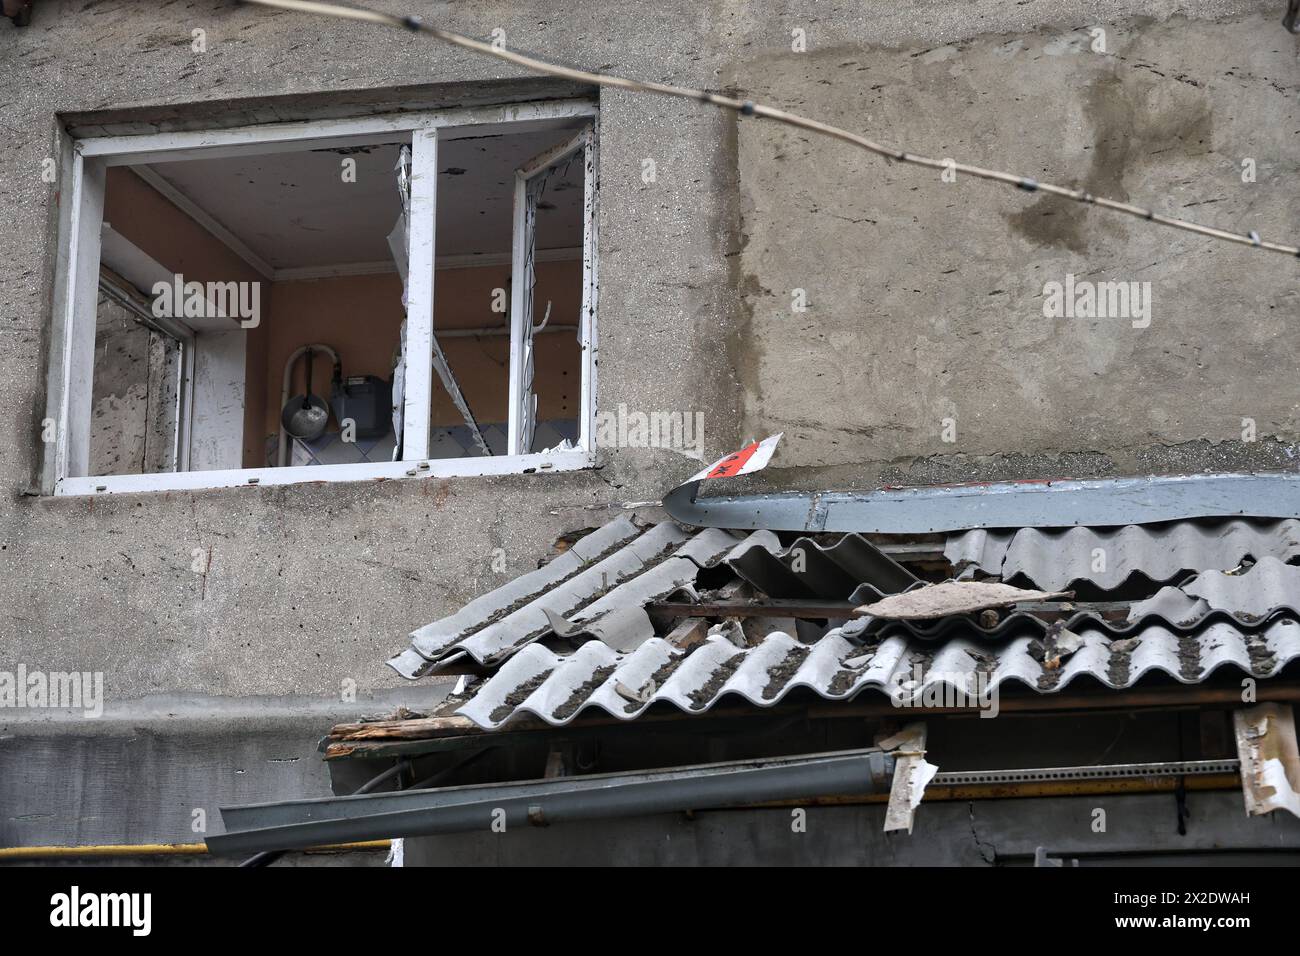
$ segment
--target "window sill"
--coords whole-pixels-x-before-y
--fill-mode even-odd
[[[579,449],[525,455],[420,461],[306,466],[154,474],[61,478],[55,485],[54,496],[90,496],[116,494],[211,490],[225,488],[432,478],[474,477],[581,470],[595,465],[595,454]]]

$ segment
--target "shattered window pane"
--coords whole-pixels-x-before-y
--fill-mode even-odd
[[[170,472],[176,471],[176,439],[182,369],[182,342],[147,327],[127,308],[101,293],[98,301],[94,364],[90,456],[90,473],[95,476]]]

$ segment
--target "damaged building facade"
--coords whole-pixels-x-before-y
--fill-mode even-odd
[[[405,862],[848,863],[1294,862],[1300,851],[1294,721],[1300,636],[1293,325],[1300,311],[1295,259],[870,155],[808,132],[690,102],[545,76],[417,35],[214,0],[180,9],[40,0],[22,27],[0,23],[0,59],[15,77],[0,172],[10,270],[0,289],[10,328],[0,348],[9,403],[0,507],[0,692],[0,862],[39,859],[41,847],[124,847],[115,858],[177,861],[292,851],[286,862],[383,863],[373,842],[401,838]],[[449,29],[601,72],[741,95],[924,154],[1063,183],[1233,232],[1295,242],[1299,65],[1283,2],[783,4],[721,1],[647,7],[436,4],[422,15]],[[296,852],[346,842],[343,855]]]

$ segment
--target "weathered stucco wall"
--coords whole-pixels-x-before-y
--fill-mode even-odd
[[[917,456],[1072,456],[1066,471],[1113,468],[1136,473],[1182,470],[1197,461],[1166,450],[1188,442],[1241,444],[1244,417],[1253,419],[1259,440],[1296,438],[1296,391],[1276,384],[1276,374],[1297,364],[1292,329],[1300,311],[1296,263],[1043,196],[1038,198],[968,178],[884,163],[850,147],[770,124],[746,123],[739,127],[744,226],[740,282],[748,317],[742,374],[746,432],[787,432],[782,464],[890,463],[906,471]],[[1300,218],[1296,39],[1277,29],[1271,12],[1227,21],[1074,18],[1070,23],[901,46],[843,42],[826,26],[811,31],[829,42],[804,54],[755,55],[727,74],[736,86],[897,147],[1020,173],[1242,232],[1287,236]],[[1150,314],[1088,318],[1044,317],[1044,286],[1069,274],[1081,282],[1148,283]],[[983,463],[958,460],[919,468],[919,479],[960,478]],[[1258,449],[1220,449],[1244,460],[1290,455],[1271,441]],[[791,308],[795,289],[805,290],[806,312]],[[1245,162],[1254,166],[1254,182],[1242,181]]]
[[[882,472],[915,478],[1051,471],[1171,470],[1283,456],[1272,443],[1185,446],[1239,437],[1242,416],[1256,417],[1260,436],[1296,437],[1289,377],[1299,345],[1283,332],[1296,317],[1295,263],[1105,216],[1054,209],[1041,199],[896,166],[682,102],[610,93],[601,95],[601,407],[704,413],[707,455],[722,453],[747,434],[786,428],[778,480],[809,485],[870,483]],[[0,448],[0,667],[104,671],[107,694],[119,700],[152,693],[337,694],[344,679],[365,690],[398,682],[382,663],[412,629],[532,566],[559,532],[606,521],[620,501],[652,499],[698,466],[670,450],[607,449],[604,468],[589,473],[53,500],[27,495],[38,465],[59,187],[41,182],[42,161],[53,154],[56,122],[128,121],[141,108],[173,128],[337,114],[369,100],[401,105],[465,102],[480,81],[519,80],[513,69],[410,36],[200,0],[184,5],[46,3],[26,30],[0,29],[0,65],[9,81],[0,157],[1,253],[11,267],[0,281]],[[1054,178],[1286,239],[1296,225],[1296,40],[1254,2],[1105,2],[713,3],[637,4],[434,4],[421,12],[471,35],[504,28],[509,44],[630,75],[716,88],[742,83],[756,96],[922,150]],[[1152,282],[1157,298],[1150,328],[1042,319],[1042,282],[1066,274]],[[1110,54],[1084,52],[1079,29],[1105,25]],[[556,86],[503,81],[488,94],[517,97]],[[1240,184],[1240,158],[1257,158],[1258,182]],[[790,314],[793,287],[808,290],[809,312]],[[958,442],[941,443],[941,418],[956,417]],[[807,30],[808,53],[791,53],[791,29]],[[191,30],[206,30],[207,53],[192,52]],[[655,181],[643,181],[643,160],[655,160]]]

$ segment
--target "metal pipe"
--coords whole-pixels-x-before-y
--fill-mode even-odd
[[[340,360],[337,352],[329,346],[321,343],[316,343],[301,346],[290,355],[285,364],[282,380],[282,392],[279,408],[283,409],[290,399],[292,369],[298,358],[305,354],[309,350],[318,350],[326,353],[330,356],[335,367],[340,366]],[[288,435],[281,423],[278,443],[277,466],[282,468],[286,465],[288,442]]]

